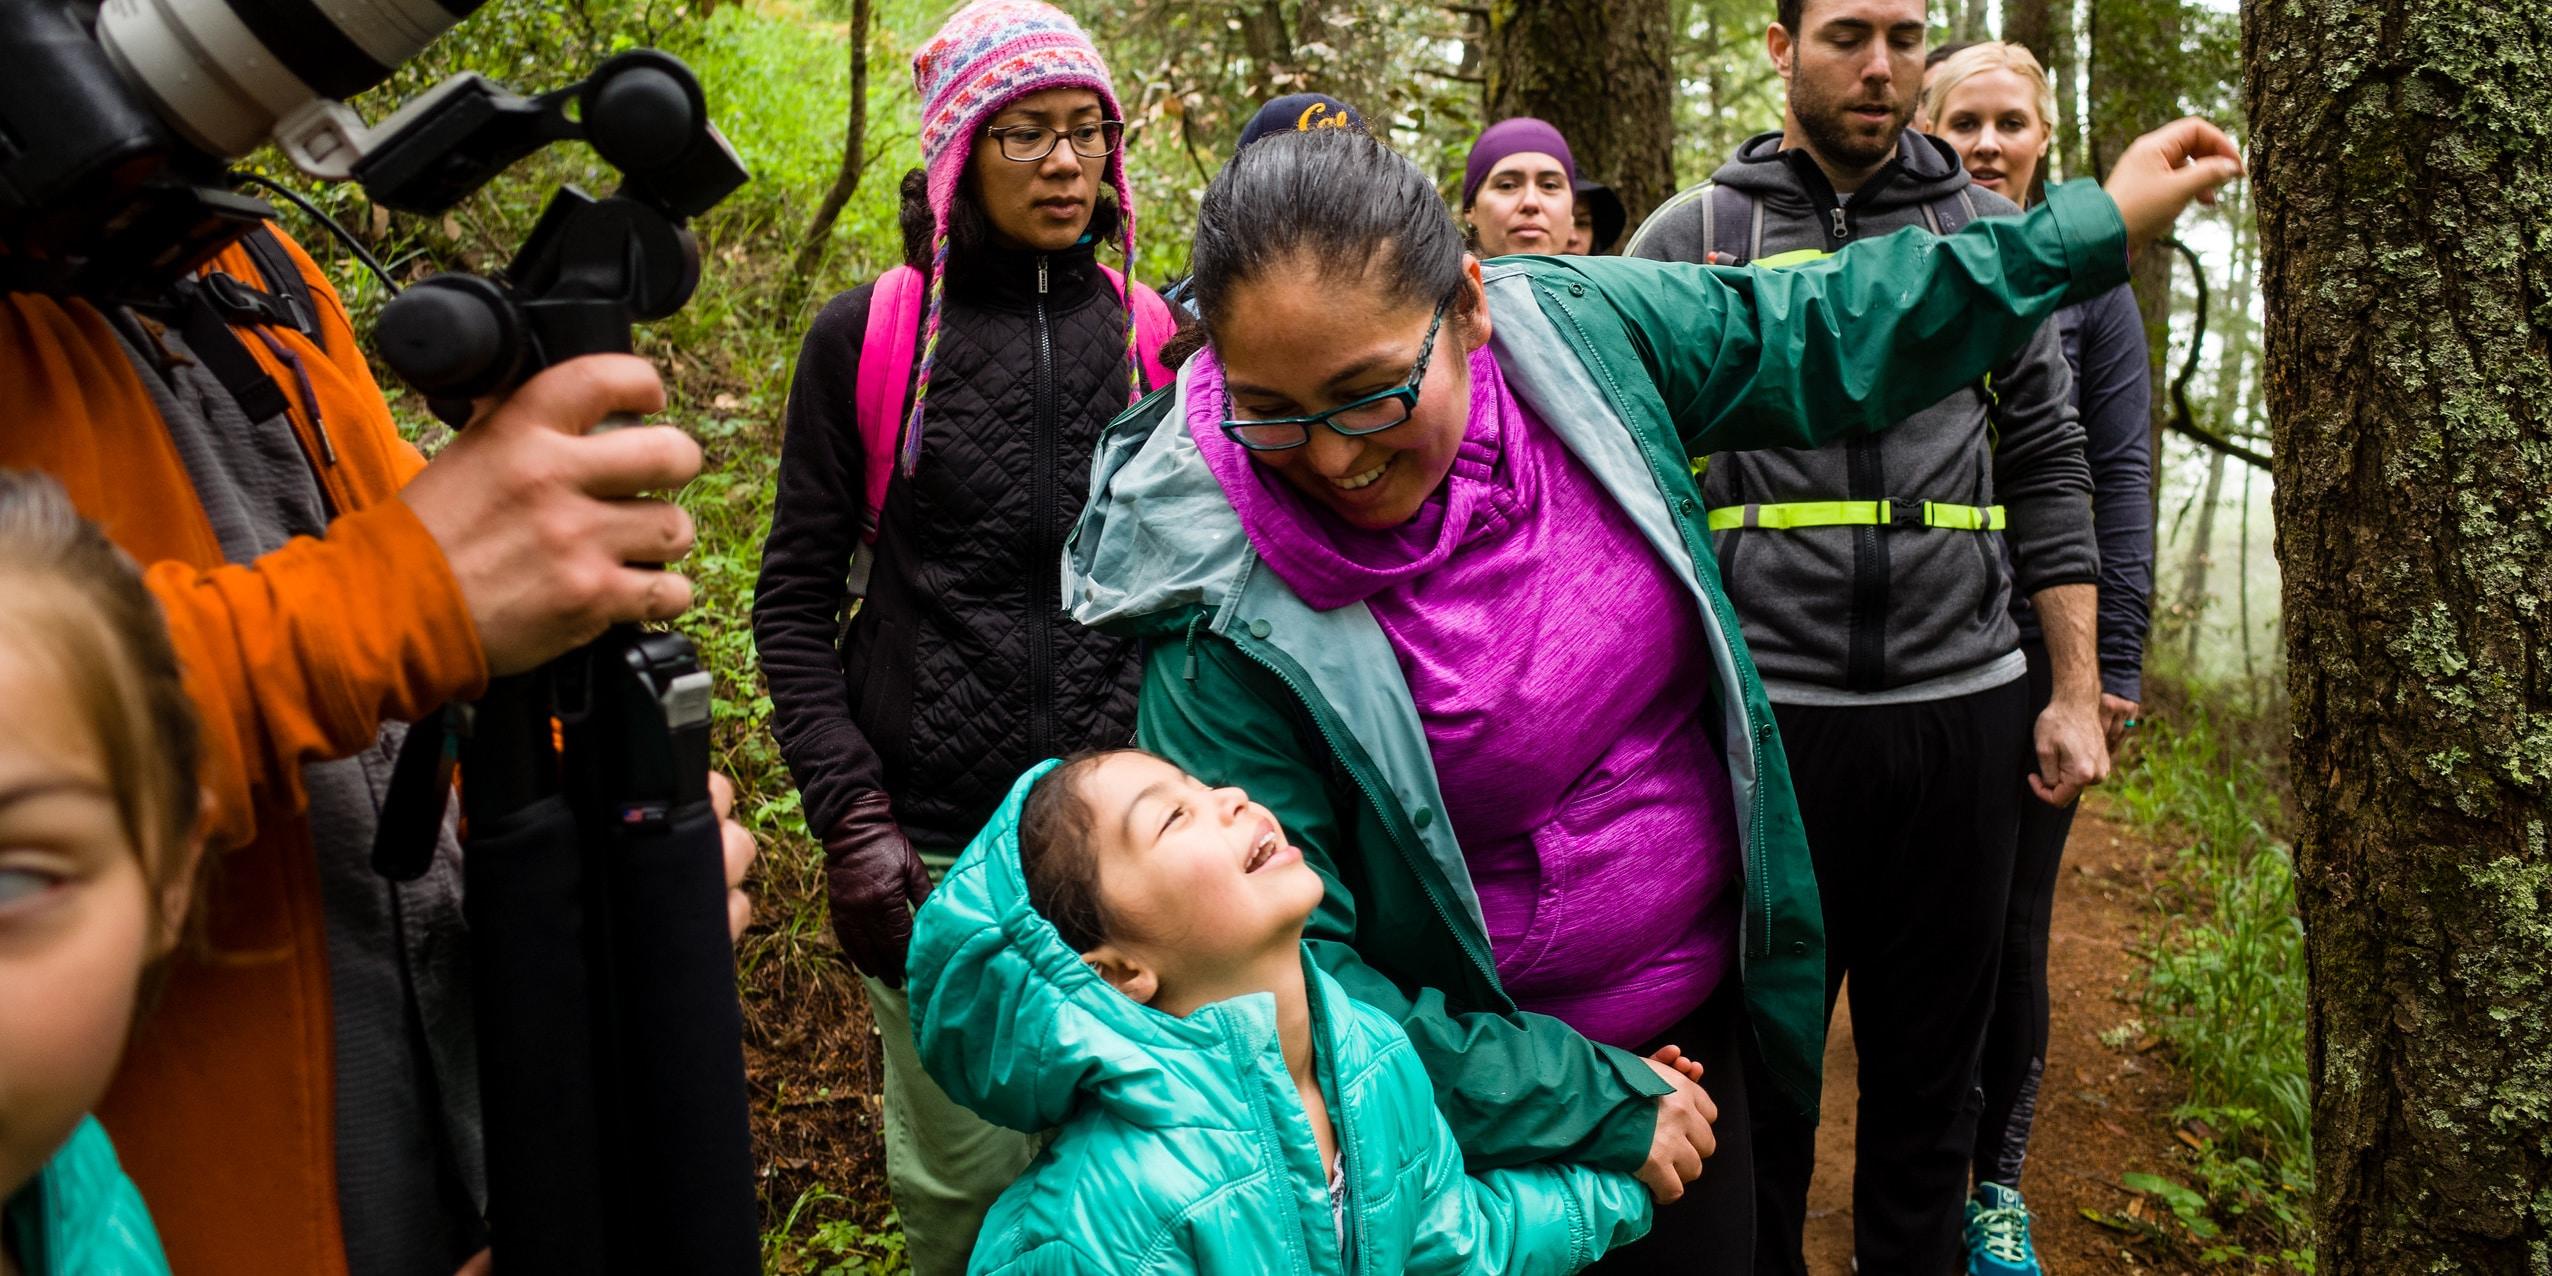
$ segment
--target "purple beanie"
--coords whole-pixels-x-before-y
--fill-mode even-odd
[[[1470,152],[1466,163],[1461,203],[1464,210],[1472,206],[1477,191],[1497,164],[1512,155],[1537,152],[1552,155],[1560,161],[1573,186],[1577,179],[1577,168],[1566,140],[1553,125],[1532,117],[1515,117],[1494,124],[1483,130]]]
[[[921,450],[922,416],[934,366],[940,326],[950,210],[982,124],[1020,97],[1055,88],[1084,88],[1096,92],[1109,119],[1124,117],[1106,65],[1082,29],[1068,14],[1040,0],[978,0],[953,14],[913,57],[914,84],[922,100],[922,147],[934,228],[928,280],[928,306],[912,407],[899,457],[905,477],[913,475]],[[1120,217],[1120,246],[1129,282],[1135,265],[1134,210],[1121,147],[1106,160],[1105,177],[1117,195]],[[1126,336],[1130,388],[1138,392],[1142,382],[1136,369],[1137,334],[1129,306]]]

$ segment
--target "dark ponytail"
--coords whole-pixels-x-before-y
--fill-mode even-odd
[[[1241,150],[1211,183],[1200,206],[1192,256],[1191,298],[1208,331],[1221,322],[1234,289],[1275,269],[1301,271],[1328,283],[1374,281],[1389,299],[1433,307],[1462,284],[1465,246],[1432,180],[1409,160],[1361,131],[1322,129],[1270,135]]]

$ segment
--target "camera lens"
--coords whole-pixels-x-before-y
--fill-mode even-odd
[[[98,21],[98,39],[121,76],[151,97],[165,120],[199,148],[228,159],[244,154],[266,140],[279,122],[316,99],[343,99],[377,84],[455,23],[477,9],[483,0],[138,0],[105,0]]]

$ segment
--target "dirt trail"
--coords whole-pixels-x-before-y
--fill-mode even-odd
[[[2149,925],[2148,899],[2171,854],[2117,821],[2095,794],[2075,823],[2060,879],[2050,943],[2051,1028],[2048,1064],[2022,1186],[2035,1216],[2034,1233],[2044,1265],[2053,1276],[2128,1271],[2176,1271],[2182,1269],[2083,1217],[2086,1207],[2111,1216],[2126,1210],[2134,1196],[2117,1183],[2121,1172],[2169,1165],[2175,1149],[2167,1115],[2175,1093],[2165,1062],[2130,1043],[2112,1049],[2099,1038],[2135,1016],[2135,979],[2140,965],[2132,951]],[[1853,1159],[1855,1064],[1848,1013],[1838,1011],[1829,1040],[1817,1176],[1811,1194],[1805,1257],[1814,1276],[1844,1276],[1852,1270],[1851,1174]]]

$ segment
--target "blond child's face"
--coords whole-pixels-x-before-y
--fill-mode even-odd
[[[0,1198],[30,1181],[104,1093],[124,1046],[145,965],[169,945],[149,877],[119,815],[101,747],[59,683],[29,665],[20,653],[0,646]]]
[[[1106,756],[1079,781],[1093,819],[1099,894],[1107,913],[1111,945],[1126,950],[1158,973],[1164,988],[1214,981],[1278,950],[1298,945],[1303,924],[1322,898],[1324,886],[1270,812],[1236,788],[1211,788],[1159,758],[1127,751]]]

